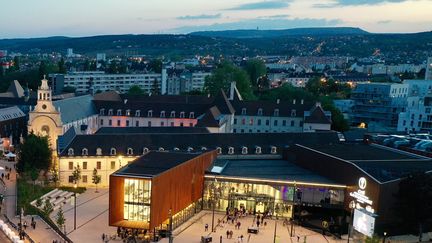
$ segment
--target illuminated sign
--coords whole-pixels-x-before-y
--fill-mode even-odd
[[[354,214],[353,226],[355,230],[361,233],[370,237],[372,237],[373,233],[374,233],[375,219],[374,217],[366,212],[361,210],[355,209]]]
[[[365,190],[366,186],[367,183],[365,178],[363,177],[362,176],[359,180],[358,184],[360,189],[363,190]]]
[[[350,192],[350,196],[356,199],[356,208],[361,209],[359,208],[364,208],[360,205],[362,204],[366,204],[366,205],[365,209],[369,212],[374,214],[374,210],[371,206],[373,205],[373,201],[368,198],[370,197],[366,196],[366,192],[365,190],[367,186],[367,182],[366,178],[362,177],[360,177],[358,181],[359,190],[352,192]]]

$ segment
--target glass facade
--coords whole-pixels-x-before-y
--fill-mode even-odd
[[[124,184],[124,220],[135,221],[139,221],[150,222],[150,214],[151,182],[150,180],[134,179],[125,179]]]
[[[296,203],[302,203],[311,206],[318,206],[322,207],[326,205],[343,205],[344,199],[344,193],[343,189],[337,190],[332,190],[325,188],[299,186],[270,184],[250,183],[223,181],[208,179],[205,181],[204,202],[204,208],[208,209],[212,209],[212,201],[215,200],[215,209],[221,211],[234,208],[240,209],[243,208],[250,213],[260,213],[269,212],[274,216],[292,218],[294,199]],[[295,188],[297,192],[294,194]]]

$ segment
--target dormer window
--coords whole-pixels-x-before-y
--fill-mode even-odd
[[[130,110],[128,110],[130,109],[126,110],[126,116],[130,116]]]
[[[163,118],[165,118],[166,114],[165,116],[165,111],[161,111],[160,113],[160,117]]]
[[[241,115],[246,115],[246,108],[242,108]]]
[[[149,110],[147,116],[148,117],[152,117],[153,115],[153,111],[151,110]]]
[[[87,148],[83,148],[82,150],[82,154],[83,156],[87,156],[88,155],[88,151]]]
[[[143,154],[145,154],[149,152],[149,149],[145,147],[143,149]]]
[[[193,148],[192,147],[188,147],[187,151],[189,152],[193,151]]]
[[[170,116],[171,118],[175,118],[175,111],[171,111]]]
[[[115,148],[111,148],[110,151],[110,155],[116,155],[116,149]]]
[[[264,109],[260,108],[258,110],[258,115],[261,116],[263,115],[263,110]]]
[[[71,148],[68,149],[68,154],[69,156],[73,156],[74,154],[74,150]]]
[[[233,147],[229,147],[228,152],[228,154],[234,154],[234,148]]]
[[[164,151],[164,148],[163,147],[159,147],[158,151],[159,150],[160,151]]]
[[[222,148],[221,147],[217,147],[216,150],[217,150],[217,154],[222,154]]]
[[[127,155],[133,155],[133,149],[132,148],[128,148],[127,151]]]
[[[203,151],[206,151],[208,149],[205,147],[201,147],[202,152]]]
[[[108,111],[108,115],[111,116],[113,115],[113,109],[109,109]]]
[[[120,108],[119,110],[118,108],[117,112],[117,116],[121,116],[122,113]]]
[[[97,156],[101,156],[102,154],[102,149],[101,148],[97,148],[96,150],[96,154]]]
[[[274,112],[274,116],[277,116],[275,117],[279,116],[279,109],[275,109]]]
[[[291,111],[291,117],[295,117],[296,115],[296,110],[294,109],[292,110]]]
[[[194,112],[190,112],[189,114],[189,118],[192,119],[194,119]]]
[[[103,116],[105,112],[105,109],[103,108],[101,109],[100,110],[100,115]]]
[[[255,149],[255,154],[261,154],[262,152],[262,151],[261,147],[257,146]]]
[[[275,146],[271,146],[271,154],[276,154],[277,152],[277,148]]]
[[[248,148],[246,147],[242,147],[242,154],[247,154],[248,152]]]
[[[135,116],[138,117],[140,117],[140,110],[136,110],[135,112]]]
[[[180,112],[180,118],[185,118],[185,112],[181,111],[183,112]]]
[[[178,147],[174,147],[173,151],[174,150],[175,151],[179,151],[180,149]]]

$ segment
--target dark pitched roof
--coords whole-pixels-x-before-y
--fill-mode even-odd
[[[274,116],[275,109],[279,109],[279,117],[290,117],[294,114],[291,112],[295,111],[295,117],[303,117],[305,111],[310,110],[314,103],[304,101],[302,105],[301,100],[296,100],[294,105],[294,101],[290,102],[284,101],[279,102],[273,101],[248,101],[238,100],[234,99],[232,103],[237,115],[242,115],[242,109],[245,108],[246,110],[246,115],[251,116],[258,116],[258,110],[262,108],[262,116]]]
[[[114,173],[116,175],[134,175],[142,177],[153,177],[184,163],[200,155],[202,153],[192,153],[170,152],[158,152],[152,151],[136,159],[124,167]]]
[[[316,104],[311,110],[310,112],[305,112],[304,117],[305,115],[305,118],[304,123],[323,124],[330,124],[332,123],[331,119],[327,113],[323,110],[320,104]]]
[[[24,90],[20,84],[17,80],[14,80],[10,85],[7,91],[13,94],[13,97],[20,98],[24,96]]]
[[[209,132],[206,128],[202,127],[100,127],[96,132],[96,134],[134,134],[132,133],[141,134],[150,134],[167,133],[171,134],[184,133],[209,133]]]
[[[197,124],[198,127],[219,127],[220,123],[219,125],[218,119],[221,114],[219,110],[215,105],[208,110],[206,112],[202,117],[199,117]]]

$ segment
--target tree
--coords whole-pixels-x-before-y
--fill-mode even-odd
[[[96,188],[96,193],[98,192],[97,187],[97,186],[101,181],[101,177],[102,176],[98,175],[98,171],[95,167],[93,171],[92,180],[93,184],[95,184]]]
[[[39,176],[39,171],[33,167],[30,171],[30,175],[32,182],[33,180],[34,186],[35,184],[35,183]]]
[[[432,216],[432,175],[429,173],[415,173],[402,180],[399,184],[398,192],[395,195],[397,201],[394,208],[394,213],[400,218],[403,223],[409,230],[413,230],[417,229],[419,236],[419,242],[423,241],[422,240],[423,228],[426,224],[431,222]]]
[[[63,58],[61,58],[61,59],[58,63],[58,72],[61,73],[65,74],[66,72],[65,62]]]
[[[323,96],[318,100],[320,100],[322,104],[322,108],[327,111],[331,111],[332,121],[331,129],[336,131],[340,131],[341,132],[349,130],[349,125],[347,121],[340,110],[334,106],[333,99],[327,96]]]
[[[137,96],[144,95],[144,91],[137,85],[133,85],[129,88],[128,93],[129,95],[133,95]]]
[[[250,78],[252,85],[258,89],[259,89],[259,86],[258,79],[265,76],[267,72],[266,66],[265,65],[263,61],[258,59],[251,59],[247,61],[245,68],[245,70],[248,74]]]
[[[48,68],[45,62],[46,61],[41,61],[39,66],[38,73],[39,75],[39,79],[41,79],[45,76],[44,75],[48,74]]]
[[[13,60],[14,66],[13,64],[13,68],[15,71],[19,71],[20,69],[20,61],[18,56],[15,56]]]
[[[67,93],[75,93],[76,89],[75,87],[69,86],[65,86],[62,90],[62,92]]]
[[[58,170],[54,167],[51,171],[51,181],[55,184],[53,185],[57,186],[57,182],[59,181],[59,177]]]
[[[236,81],[236,86],[243,98],[247,100],[256,99],[252,91],[251,84],[248,74],[244,70],[239,68],[228,62],[223,62],[213,71],[212,75],[206,77],[204,88],[205,92],[206,92],[212,95],[217,95],[221,89],[226,92],[229,90],[231,81]]]
[[[162,67],[163,65],[162,60],[158,59],[154,59],[150,61],[148,67],[149,65],[149,67],[153,72],[157,73],[161,73],[162,71]]]
[[[47,198],[44,203],[44,206],[42,210],[45,215],[48,216],[50,215],[53,210],[53,206],[48,198]]]
[[[78,183],[81,178],[81,170],[79,166],[79,165],[75,167],[72,173],[72,177],[75,184],[79,184]]]
[[[47,170],[51,166],[52,156],[51,150],[49,146],[49,141],[47,136],[38,136],[31,132],[27,137],[24,142],[20,147],[18,165],[17,163],[17,168],[19,172],[23,172],[27,169]]]
[[[56,222],[60,229],[62,229],[64,227],[66,219],[65,220],[64,214],[61,206],[59,210],[57,213],[56,218]]]
[[[0,62],[0,77],[3,77],[5,73],[5,71],[3,66]]]

